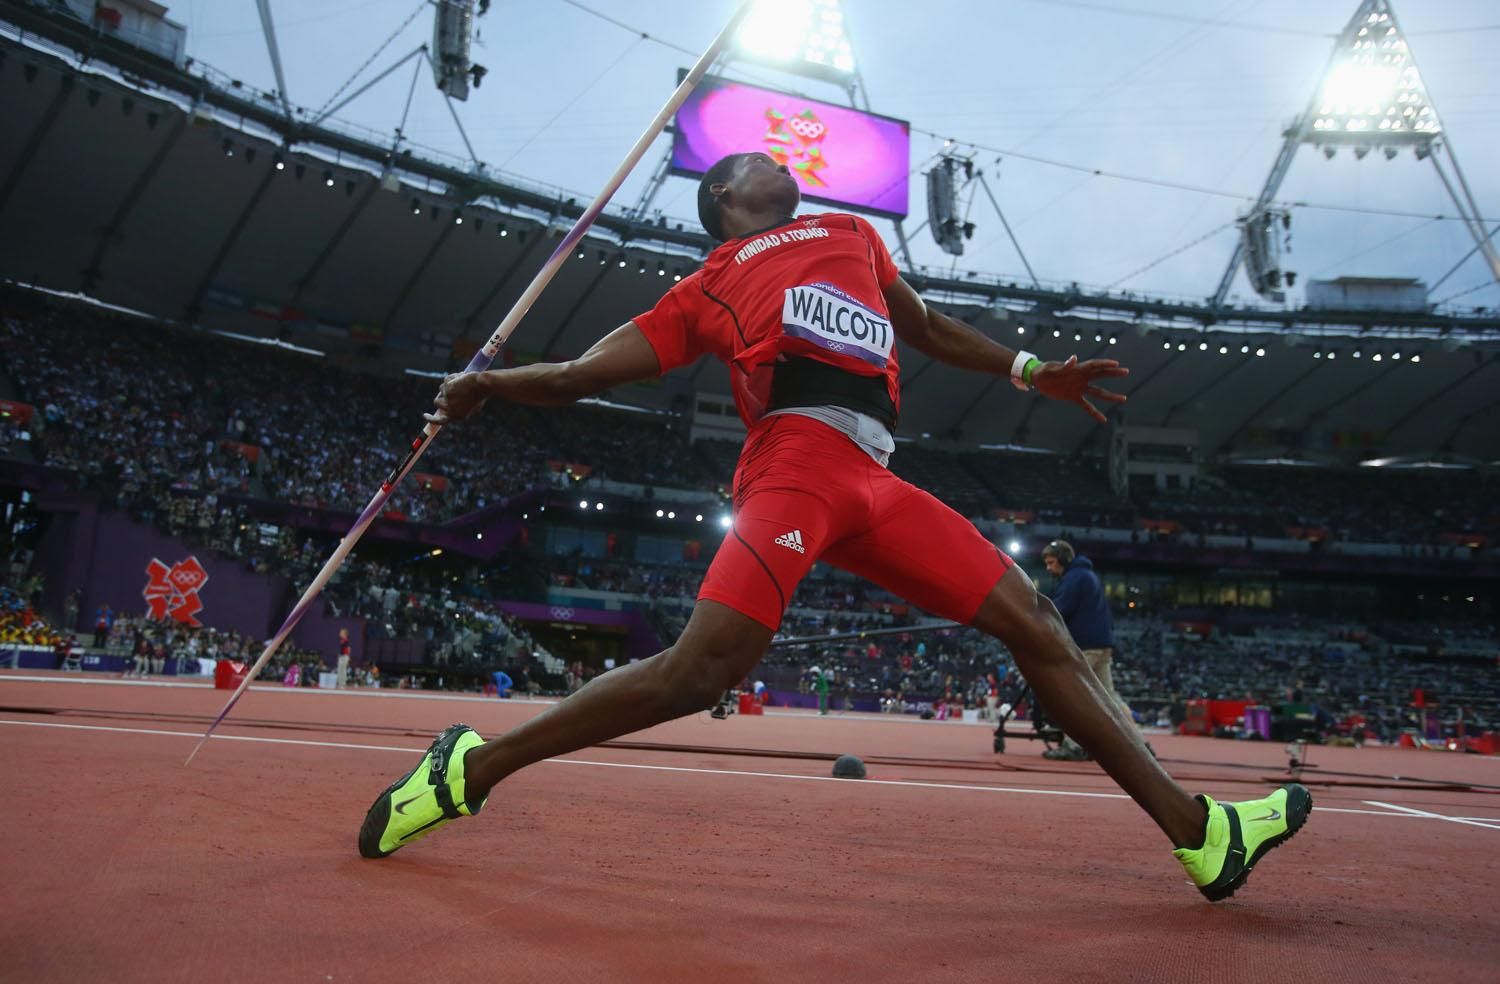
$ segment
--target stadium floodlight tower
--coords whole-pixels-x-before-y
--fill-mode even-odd
[[[851,45],[845,30],[843,14],[836,0],[759,0],[747,15],[735,38],[732,56],[840,84],[852,95],[861,87]]]
[[[1280,270],[1273,228],[1288,221],[1287,213],[1272,204],[1297,150],[1305,143],[1318,147],[1331,159],[1341,147],[1351,149],[1359,160],[1378,149],[1388,160],[1409,146],[1419,160],[1430,159],[1460,216],[1489,265],[1496,280],[1500,282],[1500,255],[1481,225],[1482,215],[1456,158],[1451,141],[1426,90],[1405,37],[1396,20],[1390,0],[1363,0],[1335,43],[1319,85],[1304,112],[1284,132],[1284,144],[1252,209],[1240,218],[1241,236],[1211,302],[1221,306],[1243,261],[1255,292],[1274,301],[1285,299],[1280,287],[1289,280]],[[1451,179],[1440,158],[1444,150],[1454,173]]]

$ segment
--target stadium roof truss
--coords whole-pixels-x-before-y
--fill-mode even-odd
[[[1284,132],[1284,142],[1257,200],[1239,222],[1242,233],[1209,306],[1221,308],[1242,262],[1256,292],[1269,299],[1281,302],[1280,277],[1265,245],[1264,229],[1278,214],[1272,204],[1300,146],[1309,143],[1331,157],[1341,148],[1351,148],[1359,159],[1376,149],[1391,159],[1402,149],[1411,148],[1419,159],[1430,159],[1463,222],[1499,283],[1500,254],[1482,224],[1480,211],[1455,154],[1452,143],[1429,96],[1405,36],[1397,22],[1390,0],[1363,0],[1335,42],[1322,76],[1305,110]],[[1443,166],[1440,151],[1445,151],[1453,176]]]
[[[295,107],[289,119],[280,93],[260,93],[198,63],[186,72],[170,61],[18,0],[0,0],[0,113],[12,122],[15,140],[0,144],[0,221],[18,234],[0,239],[0,276],[212,328],[300,343],[339,357],[438,371],[518,288],[513,283],[584,208],[569,193]],[[1325,310],[1210,305],[1202,296],[1169,298],[983,273],[908,267],[905,276],[933,305],[968,319],[993,338],[1041,352],[1119,359],[1136,370],[1128,383],[1130,423],[1198,426],[1203,448],[1265,447],[1267,427],[1295,433],[1380,432],[1382,454],[1490,453],[1500,421],[1500,319],[1493,311]],[[579,352],[597,339],[598,327],[646,309],[673,275],[685,275],[713,246],[705,235],[625,207],[609,208],[516,339],[516,351],[530,359]],[[994,380],[903,354],[903,433],[1085,450],[1108,434],[1077,411],[1048,401],[1017,399]],[[706,359],[687,374],[629,394],[630,400],[666,409],[687,392],[728,392],[728,370]],[[423,62],[419,51],[402,63],[415,73]]]
[[[393,153],[390,136],[337,122],[318,113],[295,109],[289,121],[280,94],[260,94],[200,63],[185,71],[147,50],[95,32],[86,25],[49,14],[19,0],[0,0],[0,38],[66,61],[74,72],[104,73],[136,91],[134,98],[162,100],[189,111],[195,122],[213,122],[264,143],[290,166],[296,160],[309,169],[379,177],[376,187],[401,195],[440,196],[450,211],[458,206],[490,214],[490,219],[564,228],[583,211],[583,203],[565,190],[499,173],[482,164],[407,143]],[[1487,344],[1500,338],[1500,319],[1486,312],[1332,311],[1225,305],[1222,301],[1092,289],[1073,283],[1021,283],[978,272],[958,274],[908,264],[908,280],[936,301],[1045,319],[1065,316],[1157,327],[1256,333],[1300,330],[1393,330],[1431,339],[1453,336]],[[640,208],[610,206],[596,221],[592,235],[603,236],[607,248],[653,249],[669,263],[700,260],[714,245],[704,234],[661,218],[647,218]],[[0,185],[0,197],[21,178],[28,161],[23,157]],[[1301,138],[1289,140],[1277,165],[1282,174]],[[1262,199],[1269,200],[1281,178],[1275,172]],[[1366,0],[1362,7],[1389,9],[1385,0]]]

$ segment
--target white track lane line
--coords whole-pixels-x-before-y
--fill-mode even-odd
[[[1128,800],[1129,796],[1119,793],[1100,793],[1079,791],[924,782],[915,780],[841,779],[833,777],[723,769],[710,769],[597,761],[593,760],[554,758],[544,762],[550,764],[645,770],[651,771],[869,785],[1114,800]],[[426,746],[391,746],[299,739],[215,734],[212,740],[412,754],[422,752]],[[1347,814],[1399,819],[1429,819],[1500,829],[1500,820],[1493,824],[1467,818],[1452,817],[1401,807],[1373,810],[1316,806],[1314,812]],[[191,738],[201,737],[198,733],[142,728],[131,728],[51,722],[24,721],[0,718],[0,725]]]
[[[709,769],[555,758],[544,760],[549,764],[573,765],[669,772],[850,783],[855,781],[868,785],[904,786],[919,788],[963,790],[1086,798],[1128,800],[1125,794],[922,782],[916,781],[839,779],[831,776],[814,776],[739,770]],[[256,736],[224,735],[214,734],[214,740],[391,752],[409,754],[422,752],[426,746],[414,747],[374,745]],[[0,725],[53,728],[101,732],[199,738],[199,734],[156,729],[142,729],[92,725],[0,719]]]
[[[1391,811],[1398,811],[1402,814],[1475,826],[1491,829],[1500,830],[1500,822],[1495,821],[1487,822],[1471,818],[1450,816],[1378,801],[1363,801],[1368,805],[1379,807]]]
[[[373,698],[465,702],[504,706],[551,706],[564,698],[523,695],[514,695],[499,705],[498,698],[474,694],[355,687],[328,689],[312,687],[287,687],[273,681],[262,681],[251,685],[249,692],[288,694],[315,697],[369,697]],[[111,686],[172,688],[204,690],[212,689],[212,678],[195,676],[187,680],[101,678],[72,676],[43,676],[0,672],[0,682],[85,684]],[[905,714],[894,715],[875,712],[839,711],[830,720],[853,720],[940,728],[952,725],[984,726],[993,730],[994,721],[924,720],[915,715]],[[764,712],[765,717],[814,718],[814,709],[777,709],[773,707]],[[1162,732],[1145,728],[1142,733],[1148,735]]]
[[[370,697],[375,698],[456,701],[495,704],[500,699],[483,695],[381,688],[351,687],[330,689],[314,687],[288,687],[273,681],[253,683],[248,692],[257,692],[332,697]],[[33,683],[50,683],[213,690],[211,677],[192,676],[185,680],[104,678],[69,676],[42,676],[0,672],[0,684],[8,682]],[[506,699],[506,703],[548,705],[560,702],[561,698],[514,696]]]

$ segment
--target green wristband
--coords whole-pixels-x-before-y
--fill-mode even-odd
[[[1022,370],[1021,377],[1023,382],[1029,387],[1032,383],[1032,376],[1036,368],[1043,364],[1039,358],[1033,357],[1027,361]]]

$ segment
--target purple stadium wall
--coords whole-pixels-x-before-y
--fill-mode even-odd
[[[76,588],[82,590],[80,638],[87,639],[97,606],[108,605],[119,613],[140,614],[148,610],[142,592],[148,581],[147,566],[154,558],[169,566],[194,555],[209,575],[199,594],[203,607],[197,616],[204,625],[244,633],[262,641],[277,629],[303,586],[293,585],[284,577],[252,573],[235,561],[219,557],[206,548],[194,548],[120,514],[104,512],[78,495],[45,503],[52,517],[38,551],[40,568],[47,581],[46,608],[60,611],[65,594]],[[330,665],[337,656],[339,628],[349,628],[353,663],[364,661],[364,619],[328,616],[320,603],[312,608],[290,637],[295,645],[319,652]]]

